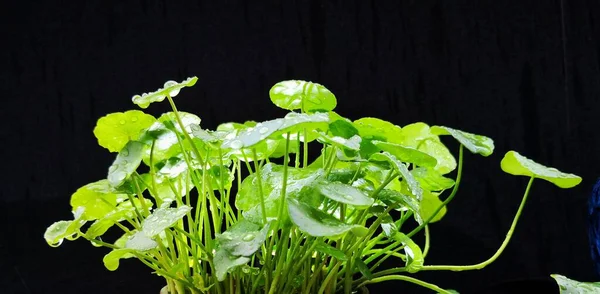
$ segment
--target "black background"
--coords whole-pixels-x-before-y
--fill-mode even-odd
[[[199,114],[206,129],[227,121],[266,120],[285,114],[270,104],[267,91],[274,83],[287,79],[306,79],[323,84],[338,96],[338,112],[352,119],[368,116],[380,117],[401,126],[417,121],[453,127],[494,138],[496,152],[487,158],[466,153],[463,185],[443,221],[431,226],[432,247],[427,264],[473,264],[489,258],[501,244],[516,210],[528,179],[506,175],[498,167],[504,152],[513,149],[538,162],[583,176],[584,182],[574,189],[564,190],[538,180],[510,245],[497,261],[479,272],[424,272],[416,276],[444,287],[466,292],[488,293],[496,285],[527,280],[546,282],[540,292],[555,291],[548,274],[559,273],[581,280],[597,280],[589,256],[586,231],[586,199],[598,174],[600,109],[600,4],[597,0],[562,1],[313,1],[133,1],[121,4],[108,1],[3,1],[0,7],[2,38],[0,61],[2,164],[0,261],[2,293],[157,293],[164,282],[135,261],[125,261],[116,273],[105,270],[101,260],[106,251],[80,240],[49,249],[41,235],[53,221],[70,217],[68,198],[78,187],[104,177],[114,155],[97,145],[92,132],[96,119],[108,113],[138,108],[129,100],[132,95],[156,89],[166,81],[198,76],[198,84],[177,96],[178,109]],[[407,294],[422,291],[402,282],[389,282],[374,289],[406,289]],[[156,115],[168,110],[166,103],[152,105],[147,111]],[[451,140],[445,140],[454,152],[458,149]]]

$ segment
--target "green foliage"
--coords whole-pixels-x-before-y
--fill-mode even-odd
[[[429,246],[429,226],[452,212],[446,207],[457,193],[462,174],[463,148],[487,157],[495,150],[491,138],[446,127],[434,126],[419,122],[401,127],[378,118],[366,117],[353,121],[333,111],[337,104],[336,97],[322,85],[303,81],[284,81],[276,84],[268,93],[274,105],[289,111],[285,116],[261,122],[223,123],[214,130],[202,129],[200,116],[177,110],[173,99],[182,89],[196,84],[195,76],[180,83],[170,81],[157,91],[132,97],[133,102],[142,108],[167,99],[173,110],[156,118],[137,110],[110,114],[99,119],[94,132],[101,146],[118,153],[105,178],[78,188],[71,197],[72,219],[59,221],[51,225],[43,236],[51,247],[82,237],[94,245],[111,248],[102,261],[108,270],[117,270],[122,259],[136,258],[166,279],[170,293],[352,293],[368,284],[392,280],[413,282],[441,293],[456,293],[399,273],[408,275],[425,270],[465,270],[481,268],[498,258],[504,247],[487,262],[470,266],[427,266],[425,260]],[[507,173],[545,179],[565,189],[577,185],[582,178],[545,167],[510,150],[500,164]],[[458,162],[440,139],[444,135],[452,135],[460,145]],[[382,270],[381,264],[389,258],[395,258],[405,266]],[[422,246],[413,240],[413,235],[424,232],[427,241]],[[309,158],[309,148],[322,151],[315,160]],[[121,238],[110,240],[109,231],[121,231]]]
[[[573,293],[582,294],[591,294],[600,292],[600,282],[581,282],[573,280],[561,275],[557,274],[552,274],[551,276],[557,283],[559,287],[560,294],[569,294]]]

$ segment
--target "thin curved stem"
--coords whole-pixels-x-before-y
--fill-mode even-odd
[[[428,224],[434,219],[441,210],[444,207],[453,199],[457,192],[461,181],[462,176],[463,160],[463,152],[464,146],[461,144],[459,148],[459,159],[457,171],[457,175],[453,189],[451,193],[442,203],[430,217],[420,225],[405,236],[410,238],[414,235],[420,231]]]
[[[393,280],[397,280],[406,281],[423,287],[432,290],[437,292],[435,293],[441,293],[450,294],[450,292],[441,288],[436,285],[429,283],[423,281],[418,279],[407,276],[399,275],[392,275],[388,276],[376,278],[366,281],[359,285],[357,288],[359,288],[365,285],[370,284]]]
[[[513,234],[527,199],[535,177],[531,177],[528,183],[527,187],[520,205],[516,214],[514,218],[511,226],[503,242],[499,248],[494,255],[485,261],[477,264],[472,265],[458,266],[442,265],[432,266],[424,266],[419,270],[446,270],[457,271],[474,270],[481,269],[490,264],[498,258],[502,253],[507,246]]]

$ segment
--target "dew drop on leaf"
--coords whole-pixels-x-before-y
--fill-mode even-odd
[[[255,239],[255,235],[251,233],[246,234],[245,236],[243,236],[242,240],[247,242],[250,241],[254,240]]]
[[[268,132],[270,130],[266,127],[262,127],[259,129],[259,133],[262,134],[264,134]]]
[[[132,122],[134,122],[138,121],[138,117],[137,116],[133,116],[131,119]]]
[[[121,120],[118,122],[122,125],[123,125],[127,122],[125,120]]]

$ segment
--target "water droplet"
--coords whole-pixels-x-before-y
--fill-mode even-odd
[[[343,195],[343,199],[344,198],[348,200],[352,200],[354,198],[350,195],[346,194],[347,195]]]
[[[129,156],[129,151],[128,149],[124,149],[120,152],[122,156]]]
[[[111,165],[109,168],[109,173],[112,173],[116,171],[117,170],[117,166],[115,165]]]
[[[225,139],[231,140],[231,139],[235,138],[235,133],[232,132],[232,133],[227,134],[225,137]]]
[[[138,121],[138,117],[136,116],[135,116],[131,118],[131,121],[134,122]]]
[[[123,125],[127,122],[125,120],[121,120],[118,122],[122,125]]]
[[[123,160],[122,163],[123,165],[127,165],[129,162],[127,160]]]
[[[255,235],[251,233],[247,233],[246,235],[242,237],[242,240],[247,242],[250,241],[254,240],[255,239]]]
[[[259,129],[259,133],[262,134],[264,134],[268,132],[270,130],[266,127],[262,127]]]
[[[243,146],[243,142],[239,140],[236,140],[232,141],[230,145],[231,147],[231,148],[235,149],[239,149]]]

